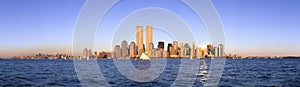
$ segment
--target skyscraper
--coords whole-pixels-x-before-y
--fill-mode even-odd
[[[178,41],[173,41],[173,46],[174,54],[171,55],[177,55],[178,57],[179,53],[178,46]]]
[[[178,41],[173,41],[173,44],[174,50],[178,50]]]
[[[193,58],[195,57],[195,44],[193,42],[191,49],[191,56],[190,54],[191,58]]]
[[[208,57],[208,52],[207,48],[203,48],[202,51],[202,56],[204,57]]]
[[[88,51],[88,54],[87,59],[92,58],[93,54],[90,48]]]
[[[219,44],[218,46],[219,52],[219,56],[221,57],[225,57],[224,46],[223,44]]]
[[[88,56],[88,49],[86,48],[84,48],[82,58],[87,58]]]
[[[201,47],[197,47],[196,50],[196,57],[199,58],[203,58],[203,54],[201,53],[203,53]]]
[[[164,42],[160,41],[159,43],[158,41],[158,47],[159,49],[163,49],[164,51]]]
[[[181,42],[183,43],[180,43],[180,57],[183,58],[185,57],[186,53],[184,45],[186,43]]]
[[[126,58],[128,57],[128,45],[127,41],[123,40],[121,44],[121,57]]]
[[[152,42],[152,26],[146,26],[146,52],[148,52],[149,54],[150,50],[150,45]]]
[[[220,57],[219,52],[219,46],[215,46],[217,47],[214,47],[214,56],[216,57]]]
[[[121,56],[121,52],[120,45],[116,45],[114,49],[113,57],[116,58],[120,58]]]
[[[208,44],[207,47],[208,56],[211,57],[215,56],[214,55],[214,48],[212,44]]]
[[[130,52],[129,50],[130,54],[130,58],[134,58],[136,54],[136,44],[133,42],[131,42],[130,45]]]
[[[136,29],[136,41],[137,45],[138,57],[144,52],[144,51],[143,47],[144,49],[143,44],[143,26],[137,26]]]
[[[184,45],[185,55],[183,56],[187,57],[191,56],[191,48],[189,44],[187,43]]]
[[[167,50],[169,56],[171,53],[171,49],[173,48],[172,43],[168,43],[168,45]]]
[[[153,48],[154,50],[154,44],[152,43],[151,42],[149,46],[150,52]]]
[[[152,43],[150,43],[149,46],[148,56],[151,57],[155,57],[152,55],[155,55],[155,51],[153,51],[154,49],[154,44]]]

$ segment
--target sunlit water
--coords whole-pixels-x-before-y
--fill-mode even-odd
[[[226,62],[223,75],[219,83],[219,86],[300,86],[300,59],[227,59]],[[72,60],[0,60],[0,86],[65,86],[81,86],[76,74],[73,62]],[[130,80],[123,76],[121,74],[114,65],[113,60],[102,59],[98,61],[101,71],[106,79],[110,85],[115,86],[154,86],[154,87],[161,86],[171,86],[171,85],[177,77],[180,63],[180,59],[167,59],[167,64],[163,72],[159,77],[152,81],[148,82],[137,82]],[[151,65],[149,61],[138,61],[132,60],[132,64],[134,64],[136,68],[143,70],[147,69]],[[195,80],[194,87],[203,86],[203,82],[200,82],[201,76],[198,76],[196,82]],[[210,59],[200,59],[206,61],[209,67]]]

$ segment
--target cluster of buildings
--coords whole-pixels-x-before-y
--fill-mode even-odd
[[[99,52],[95,51],[96,52],[92,52],[92,50],[87,48],[84,48],[83,53],[82,57],[81,55],[80,58],[84,58],[88,59],[93,58],[112,58],[112,53],[111,52],[107,52],[103,51]]]
[[[74,57],[71,55],[65,54],[61,54],[57,53],[54,49],[53,54],[47,54],[39,53],[35,55],[29,56],[15,56],[11,58],[13,59],[61,59],[66,60],[67,59],[71,59]]]
[[[224,49],[224,45],[222,44],[216,45],[218,46],[213,46],[212,44],[208,44],[207,47],[196,47],[194,43],[191,45],[187,43],[180,43],[177,41],[173,41],[172,43],[168,43],[166,51],[165,48],[165,42],[159,41],[157,46],[155,49],[152,39],[153,37],[152,26],[147,25],[145,31],[146,29],[146,43],[142,42],[144,41],[144,37],[143,36],[144,30],[143,26],[137,26],[136,29],[136,42],[131,42],[128,44],[129,43],[125,40],[121,42],[121,45],[116,45],[112,53],[112,58],[136,58],[140,57],[142,53],[149,54],[147,55],[151,58],[202,58],[221,57],[225,57]]]

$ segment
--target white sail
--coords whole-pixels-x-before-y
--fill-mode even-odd
[[[150,58],[144,53],[143,52],[140,58],[140,59],[145,60],[149,60]]]
[[[205,62],[203,59],[202,64],[200,67],[201,70],[206,70],[207,68],[206,60]]]

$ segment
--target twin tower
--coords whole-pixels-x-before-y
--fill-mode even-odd
[[[152,26],[148,26],[150,25],[146,26],[146,49],[144,48],[143,37],[144,36],[143,33],[143,26],[137,26],[136,29],[136,40],[137,46],[138,56],[139,56],[144,52],[149,53],[150,51],[150,45],[152,42],[153,34],[152,30],[153,30]]]

